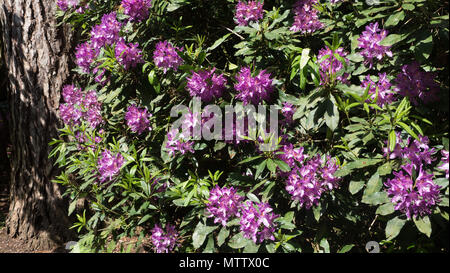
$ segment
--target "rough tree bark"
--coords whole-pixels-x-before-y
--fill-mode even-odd
[[[70,53],[73,48],[73,36],[69,28],[56,27],[55,13],[56,1],[52,0],[1,0],[0,5],[0,17],[5,61],[8,72],[9,90],[8,99],[10,111],[10,136],[12,144],[10,194],[10,206],[6,224],[8,234],[27,241],[34,249],[51,249],[72,238],[73,234],[68,228],[70,224],[67,214],[67,205],[61,194],[60,185],[50,182],[57,171],[48,157],[49,151],[49,141],[56,136],[59,123],[57,110],[59,106],[61,88],[70,78]]]

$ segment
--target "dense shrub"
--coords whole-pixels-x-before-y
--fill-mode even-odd
[[[51,154],[63,171],[55,181],[64,185],[71,200],[69,214],[75,213],[78,219],[74,226],[81,235],[75,251],[111,251],[126,238],[137,238],[137,244],[156,252],[328,252],[363,251],[367,241],[379,241],[383,251],[448,251],[448,3],[435,0],[350,1],[346,0],[268,0],[264,1],[204,0],[58,0],[58,15],[62,24],[70,24],[81,36],[75,54],[79,80],[63,87],[60,115],[65,124]],[[199,124],[218,131],[216,112],[206,108],[198,115],[196,97],[203,107],[213,103],[223,110],[229,105],[275,105],[279,114],[278,139],[269,133],[252,134],[254,127],[246,117],[244,126],[225,133],[247,137],[222,140],[196,138],[190,134]],[[180,120],[169,115],[175,105],[187,105]],[[181,133],[171,127],[177,119],[185,130]],[[277,144],[274,150],[263,149],[262,144]]]

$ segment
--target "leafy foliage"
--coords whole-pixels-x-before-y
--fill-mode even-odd
[[[101,23],[103,15],[114,11],[122,25],[119,35],[128,43],[138,43],[143,63],[136,62],[134,68],[125,69],[118,61],[114,43],[98,49],[94,62],[97,73],[74,69],[80,76],[76,85],[97,92],[103,123],[93,129],[84,119],[78,124],[68,124],[60,130],[60,138],[50,143],[54,148],[51,155],[64,172],[54,181],[67,187],[65,195],[71,198],[69,214],[77,213],[78,221],[74,224],[81,236],[75,251],[112,251],[121,238],[138,237],[138,245],[156,248],[149,238],[155,225],[174,225],[179,232],[175,252],[363,252],[367,241],[379,241],[384,252],[412,251],[419,252],[448,250],[448,154],[445,162],[444,151],[448,151],[448,102],[448,63],[448,6],[441,1],[429,0],[353,1],[303,1],[313,3],[323,27],[311,33],[293,32],[295,0],[264,0],[264,18],[239,26],[233,19],[237,0],[153,0],[147,20],[129,21],[119,0],[90,0],[83,11],[73,8],[58,12],[61,23],[70,24],[89,42],[92,27]],[[274,91],[269,100],[261,103],[285,109],[287,102],[293,105],[292,121],[280,125],[281,137],[276,151],[260,153],[258,140],[248,138],[238,143],[216,140],[194,140],[190,149],[174,152],[166,148],[171,139],[168,133],[174,119],[169,115],[173,106],[182,104],[194,107],[187,88],[187,81],[195,71],[213,69],[227,78],[224,95],[213,100],[222,110],[227,105],[240,105],[233,87],[241,67],[250,67],[253,73],[265,69],[273,80]],[[395,179],[411,161],[408,156],[393,156],[397,149],[410,149],[414,140],[426,146],[431,161],[421,164],[420,170],[432,175],[432,184],[439,186],[438,198],[429,213],[410,218],[394,204],[387,182]],[[246,236],[238,215],[222,226],[208,214],[207,205],[210,201],[210,192],[215,186],[233,188],[247,201],[259,205],[267,203],[276,215],[270,226],[275,227],[274,238],[256,242]],[[311,164],[316,155],[321,164],[335,164],[338,169],[330,174],[338,186],[320,193],[317,203],[308,209],[293,199],[286,185],[287,176]],[[371,67],[365,62],[358,40],[367,27],[374,23],[389,32],[379,45],[389,47],[393,57],[375,58]],[[400,95],[398,75],[409,71],[407,66],[417,61],[423,74],[432,77],[432,81],[410,77],[407,83],[422,89],[425,97],[437,86],[436,98],[430,102]],[[166,71],[156,65],[152,57],[157,43],[167,40],[174,46],[183,63]],[[149,129],[143,133],[133,132],[127,125],[125,115],[130,104],[148,109]],[[124,164],[110,163],[111,181],[99,183],[99,162],[105,149],[124,158]],[[288,143],[307,157],[292,164],[286,159]],[[419,168],[418,164],[411,181],[418,181]],[[387,94],[393,99],[383,104],[381,98]],[[391,84],[387,87],[380,85],[384,78]],[[85,141],[79,141],[78,133],[85,135]],[[416,191],[416,182],[410,190]],[[370,78],[371,84],[363,85]]]

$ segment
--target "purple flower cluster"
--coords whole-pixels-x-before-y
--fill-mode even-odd
[[[111,45],[115,43],[115,42],[119,40],[119,33],[121,29],[122,25],[121,23],[117,21],[115,12],[113,12],[104,15],[101,20],[101,24],[94,26],[91,31],[91,42],[93,48],[98,49],[106,45]]]
[[[318,154],[308,161],[305,161],[301,167],[295,166],[289,175],[286,181],[286,189],[289,194],[291,194],[293,200],[298,201],[300,206],[305,206],[308,210],[313,206],[317,205],[323,193],[338,187],[339,178],[335,177],[334,174],[338,168],[337,164],[328,156],[325,163]]]
[[[438,167],[438,169],[443,170],[445,172],[447,180],[449,177],[449,152],[445,150],[441,150],[442,157],[441,161],[442,159],[443,164]]]
[[[102,153],[100,158],[99,158],[97,163],[98,167],[98,171],[100,175],[100,182],[112,181],[113,177],[115,176],[119,173],[120,169],[124,162],[124,159],[120,152],[118,153],[114,156],[111,151],[110,151],[106,149]]]
[[[152,1],[150,0],[122,0],[121,4],[124,9],[124,14],[130,16],[130,21],[135,21],[139,22],[148,18],[149,14],[149,8],[151,7]]]
[[[171,157],[172,156],[177,152],[181,152],[179,153],[184,154],[188,152],[193,153],[194,153],[193,147],[194,143],[194,142],[189,140],[189,139],[184,138],[183,134],[179,133],[178,129],[170,129],[167,135],[167,140],[166,145],[165,147]]]
[[[394,93],[391,92],[391,85],[390,81],[386,78],[386,73],[379,73],[378,77],[379,77],[378,81],[376,84],[375,82],[371,80],[370,75],[367,75],[365,79],[361,82],[361,87],[365,89],[370,85],[368,92],[373,95],[371,95],[371,99],[374,100],[377,95],[377,104],[380,106],[384,106],[382,105],[393,103],[391,102],[395,101]],[[377,88],[378,90],[378,97],[377,94]]]
[[[350,63],[346,57],[349,54],[342,48],[337,48],[334,52],[327,46],[319,51],[318,58],[320,68],[321,84],[326,84],[330,83],[332,75],[335,75],[344,68],[344,64],[335,57],[334,54],[337,54],[345,60],[346,64]],[[340,81],[346,84],[348,83],[348,73],[344,73],[344,74],[336,77],[336,80]],[[328,56],[327,59],[323,57]]]
[[[278,154],[278,158],[282,160],[290,166],[288,167],[294,168],[297,164],[298,163],[302,163],[307,157],[308,156],[303,153],[304,152],[304,148],[302,147],[296,148],[295,149],[291,143],[287,143],[289,144],[283,145],[282,150],[283,154]]]
[[[259,0],[253,1],[249,1],[246,3],[239,0],[238,4],[236,5],[235,20],[240,26],[247,26],[249,22],[254,21],[258,21],[263,18],[264,14],[263,7],[263,2],[257,1]]]
[[[244,237],[252,240],[256,243],[260,243],[267,239],[275,240],[273,235],[275,231],[275,225],[274,220],[280,216],[272,212],[273,210],[268,203],[263,203],[255,204],[251,201],[248,201],[242,205],[242,215],[240,221],[240,229]]]
[[[414,105],[418,105],[418,99],[419,99],[426,103],[432,102],[437,100],[437,95],[440,89],[439,84],[435,81],[436,73],[421,71],[419,64],[416,61],[411,64],[402,66],[402,72],[397,75],[396,82],[396,91],[401,95],[405,97],[409,97],[411,101]]]
[[[57,3],[58,7],[63,11],[65,11],[69,9],[69,8],[73,8],[77,6],[79,4],[79,0],[58,0]]]
[[[203,102],[208,102],[215,98],[221,97],[227,81],[223,74],[218,75],[214,73],[215,71],[215,67],[211,70],[204,70],[197,72],[193,72],[191,77],[187,79],[186,89],[189,90],[191,96],[196,98],[196,96],[200,97]]]
[[[385,55],[389,57],[393,56],[390,50],[390,46],[384,46],[379,43],[384,39],[385,39],[388,33],[386,30],[378,28],[378,22],[372,23],[366,26],[365,31],[363,31],[361,35],[358,39],[358,48],[364,49],[360,53],[365,59],[364,64],[372,69],[374,59],[377,59],[378,61],[382,60]]]
[[[262,70],[256,77],[252,77],[250,68],[246,67],[242,67],[240,71],[236,77],[237,82],[233,87],[239,92],[236,96],[237,99],[243,101],[244,105],[251,103],[255,105],[259,103],[263,100],[269,100],[270,96],[273,91],[273,81],[270,77],[270,73],[266,73],[266,70]]]
[[[62,93],[64,100],[64,104],[60,105],[60,116],[64,123],[71,126],[80,124],[83,118],[88,122],[92,128],[96,128],[102,121],[101,110],[101,103],[97,101],[96,91],[91,91],[84,94],[81,89],[76,87],[73,84],[64,86]]]
[[[125,115],[125,120],[127,121],[127,125],[130,127],[131,131],[136,132],[140,134],[147,130],[151,131],[152,129],[150,125],[149,117],[153,116],[151,115],[153,114],[148,113],[146,108],[140,108],[134,105],[130,105],[132,106],[129,106]]]
[[[283,106],[281,110],[281,112],[284,118],[283,123],[287,125],[291,124],[293,121],[293,116],[296,111],[296,109],[293,104],[287,102],[283,102]]]
[[[89,41],[78,45],[76,48],[75,56],[77,65],[82,68],[82,69],[85,73],[89,73],[90,72],[90,68],[98,54],[98,49],[96,49],[92,46],[90,42]]]
[[[153,59],[156,66],[163,69],[165,75],[168,69],[172,68],[173,70],[177,71],[178,67],[183,63],[183,59],[178,55],[177,51],[182,51],[182,49],[177,47],[172,46],[168,41],[161,41],[157,43],[156,48],[154,52]]]
[[[174,226],[170,224],[166,224],[166,230],[164,231],[159,225],[155,225],[155,226],[152,230],[151,240],[153,245],[153,248],[156,253],[167,253],[172,252],[175,247],[176,247],[178,238],[179,235]]]
[[[85,118],[89,123],[92,128],[96,128],[97,126],[103,122],[101,114],[101,104],[98,100],[97,95],[95,91],[88,91],[90,92],[86,93],[83,101],[84,112],[84,116]]]
[[[126,44],[124,40],[120,39],[116,44],[115,51],[115,55],[118,62],[123,66],[125,70],[127,70],[134,67],[139,63],[143,63],[144,61],[142,55],[142,50],[138,49],[139,45],[138,43],[132,43]]]
[[[395,210],[398,210],[406,214],[406,215],[409,220],[412,216],[419,217],[431,214],[431,210],[433,206],[440,202],[439,195],[440,187],[432,182],[433,175],[425,172],[420,165],[416,179],[414,182],[412,175],[412,171],[414,167],[412,164],[407,164],[402,166],[402,170],[398,172],[393,172],[395,177],[392,179],[388,179],[385,185],[388,189],[387,192],[390,197],[392,202],[395,206]]]
[[[419,140],[413,139],[409,136],[406,142],[406,145],[402,146],[403,142],[399,133],[397,131],[396,136],[396,144],[394,150],[390,151],[388,147],[383,148],[384,155],[389,157],[391,159],[399,158],[400,159],[408,159],[413,165],[417,169],[422,165],[426,164],[427,165],[431,164],[435,160],[431,157],[437,151],[433,148],[428,147],[429,141],[428,137],[424,136],[419,136]]]
[[[232,187],[229,188],[225,187],[221,188],[217,186],[211,190],[207,205],[207,212],[210,214],[209,217],[214,217],[214,223],[220,223],[225,226],[230,217],[240,217],[240,211],[241,204],[244,198],[237,194],[236,190]]]
[[[113,13],[106,14],[102,17],[101,24],[94,26],[91,31],[91,40],[83,43],[77,46],[75,55],[77,65],[82,68],[85,73],[89,73],[95,59],[98,55],[102,46],[114,44],[119,38],[119,34],[121,27],[121,23],[117,21],[115,12],[111,12]]]
[[[324,27],[323,23],[319,21],[318,16],[318,11],[312,6],[317,4],[317,0],[298,0],[294,5],[294,22],[290,30],[293,32],[300,32],[303,34],[307,33],[311,33],[315,31]]]

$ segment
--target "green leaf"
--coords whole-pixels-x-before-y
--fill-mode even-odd
[[[212,51],[213,50],[223,43],[231,34],[232,33],[229,33],[227,34],[215,41],[215,43],[210,47],[206,49],[206,52]]]
[[[319,245],[320,245],[320,246],[323,250],[322,249],[321,253],[330,253],[329,243],[328,242],[326,238],[322,238]]]
[[[152,215],[148,214],[144,216],[143,216],[139,222],[138,221],[138,225],[139,225],[145,222],[152,217],[150,216]]]
[[[214,151],[216,152],[222,149],[226,146],[226,143],[222,141],[220,141],[216,143],[214,147]]]
[[[398,236],[398,235],[406,222],[406,220],[401,219],[397,217],[394,218],[388,221],[385,229],[385,233],[387,240],[391,240]]]
[[[396,135],[394,130],[391,130],[389,134],[389,139],[388,137],[389,143],[389,150],[390,152],[394,151],[396,143]]]
[[[380,42],[380,45],[387,46],[391,46],[401,41],[405,38],[405,36],[398,34],[390,34],[384,39]]]
[[[399,122],[396,123],[399,125],[412,136],[416,139],[418,140],[418,136],[417,135],[408,125],[404,123],[399,121]]]
[[[78,201],[78,199],[76,199],[72,201],[69,206],[68,211],[68,216],[70,216],[72,214],[76,207],[76,205]]]
[[[289,165],[285,162],[281,160],[277,159],[274,159],[275,164],[279,167],[281,171],[286,172],[292,171],[291,170],[291,169]]]
[[[334,131],[337,127],[339,123],[339,113],[338,108],[335,103],[334,98],[333,99],[329,99],[325,101],[326,105],[324,116],[326,124],[330,129],[332,131]]]
[[[364,181],[351,181],[349,185],[349,192],[354,195],[355,194],[361,190],[364,187],[365,183]]]
[[[348,244],[350,245],[346,245],[341,248],[337,253],[346,253],[351,250],[354,246],[354,244]]]
[[[386,203],[390,200],[389,199],[386,192],[375,192],[375,193],[368,195],[364,195],[361,201],[363,203],[371,205],[377,205],[381,204]]]
[[[258,179],[261,174],[264,170],[266,166],[266,160],[265,160],[261,162],[258,166],[255,173],[255,179]]]
[[[214,239],[212,234],[211,233],[208,237],[207,245],[206,246],[202,252],[203,253],[213,253],[214,251]]]
[[[248,243],[248,239],[244,238],[242,233],[241,232],[236,234],[229,240],[228,246],[234,249],[239,249],[245,247]]]
[[[417,218],[413,217],[413,220],[418,230],[430,238],[431,237],[432,229],[431,223],[429,217],[427,216],[424,217],[416,219]]]
[[[364,192],[364,196],[370,195],[380,190],[382,186],[382,182],[378,173],[377,171],[376,173],[372,175],[367,184],[366,188]]]
[[[310,58],[309,53],[310,53],[310,49],[308,48],[304,48],[302,51],[300,61],[300,69],[303,69],[306,65],[308,62]]]
[[[199,222],[196,227],[192,236],[193,244],[194,248],[197,249],[202,246],[208,234],[209,234],[217,228],[217,226],[206,226]]]
[[[400,11],[395,13],[390,16],[389,17],[386,21],[384,27],[388,28],[389,27],[395,26],[401,21],[405,18],[405,13],[404,11]]]
[[[346,176],[352,172],[352,170],[357,169],[363,168],[374,165],[382,161],[382,159],[361,158],[354,161],[348,163],[344,166],[340,168],[335,172],[335,176],[340,177]]]
[[[223,227],[222,227],[217,237],[217,243],[219,247],[223,245],[223,244],[228,237],[230,233],[230,232],[225,226]]]
[[[387,203],[378,207],[376,211],[376,214],[383,215],[383,216],[391,214],[395,211],[394,206],[392,203]]]
[[[257,196],[252,193],[247,193],[247,197],[252,201],[256,203],[260,203],[260,201]]]
[[[245,159],[238,163],[238,165],[250,162],[255,160],[261,158],[261,156],[255,156],[253,157],[252,157]]]
[[[414,4],[407,3],[403,3],[402,6],[403,9],[411,11],[415,9],[415,8]]]
[[[379,167],[378,167],[377,171],[381,177],[382,176],[387,175],[391,173],[392,171],[392,165],[391,167],[390,162],[387,162],[384,164]]]
[[[256,244],[251,240],[247,240],[247,243],[244,248],[243,253],[257,253],[259,249],[260,245],[261,244]]]
[[[269,158],[268,160],[267,158],[267,168],[273,173],[275,173],[276,169],[276,165],[274,161],[273,160]]]

